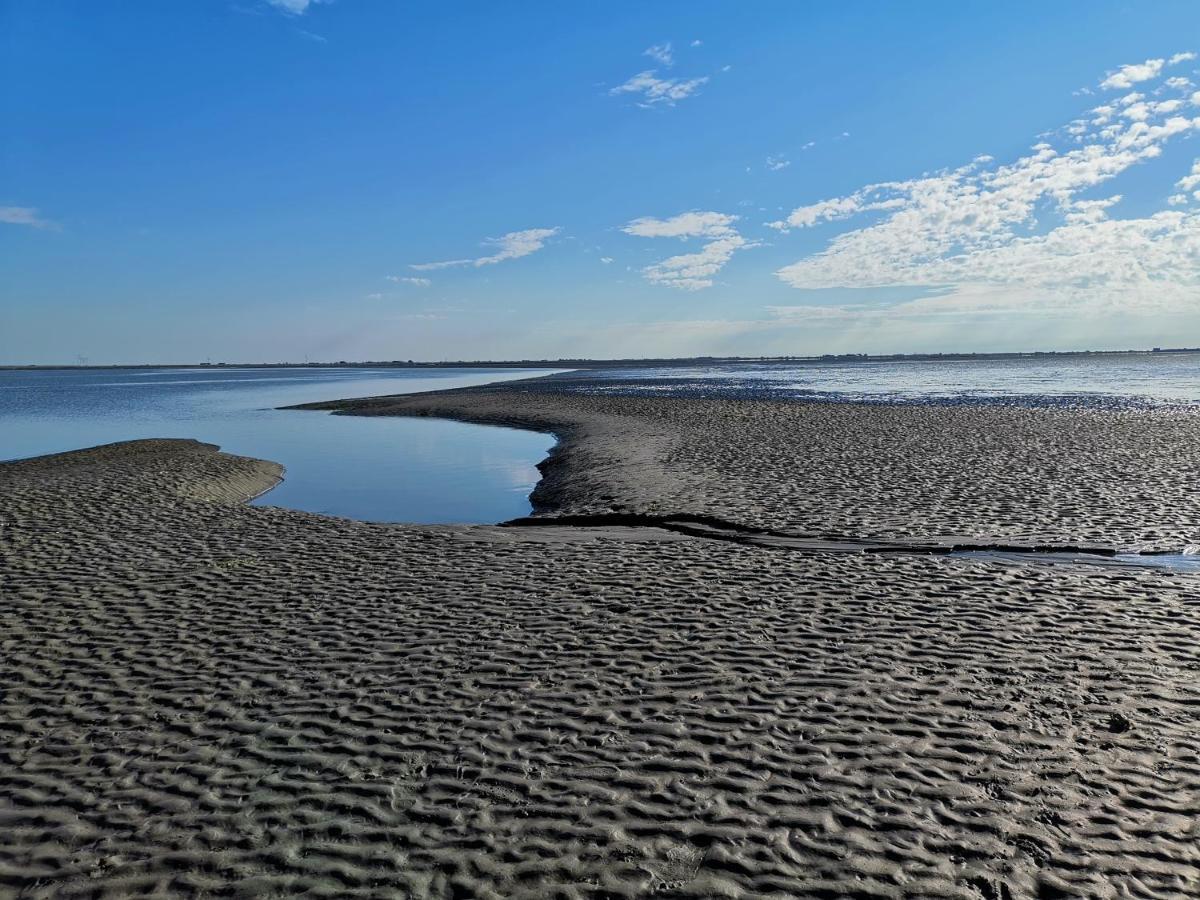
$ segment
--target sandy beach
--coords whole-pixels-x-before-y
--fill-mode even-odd
[[[904,543],[939,541],[1175,550],[1200,541],[1200,416],[1176,411],[1035,409],[990,405],[875,405],[595,396],[565,391],[551,380],[317,406],[357,415],[427,415],[553,431],[560,439],[533,499],[540,516],[573,522],[537,527],[379,525],[244,504],[277,482],[281,468],[187,440],[139,441],[0,466],[0,895],[27,897],[227,896],[432,897],[945,897],[949,898],[1194,897],[1200,894],[1200,583],[1196,576],[1129,568],[1016,564],[911,553],[822,552],[746,544],[654,526],[676,518],[801,537]]]

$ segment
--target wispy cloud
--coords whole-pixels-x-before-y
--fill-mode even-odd
[[[733,226],[738,217],[713,211],[692,211],[666,219],[643,217],[632,221],[621,228],[626,234],[651,238],[705,238],[709,240],[697,252],[673,256],[644,268],[643,275],[648,281],[679,289],[693,291],[711,287],[715,276],[729,261],[735,252],[754,245],[740,235]]]
[[[708,76],[689,78],[678,78],[660,77],[657,69],[647,69],[636,74],[608,91],[611,96],[635,95],[639,106],[649,108],[661,105],[671,106],[694,95],[710,80]],[[650,57],[662,66],[668,68],[673,67],[675,60],[673,45],[670,41],[647,48],[642,55]],[[702,43],[696,39],[690,46],[696,47]],[[721,70],[727,71],[729,66]]]
[[[28,207],[6,206],[8,207],[0,207],[0,223],[26,226],[36,228],[55,228],[55,223],[42,218],[36,208]]]
[[[638,73],[622,84],[610,89],[610,95],[631,94],[641,95],[638,105],[645,107],[660,105],[674,106],[678,102],[693,95],[710,80],[707,76],[690,79],[658,78],[654,69]]]
[[[497,248],[494,253],[479,257],[427,263],[410,264],[410,268],[419,271],[429,271],[461,266],[469,266],[480,267],[527,256],[543,248],[547,240],[560,232],[559,226],[551,228],[537,228],[511,232],[496,238],[487,239],[483,244]]]
[[[845,196],[829,198],[794,209],[784,220],[769,224],[783,232],[867,216],[867,223],[837,234],[824,249],[777,271],[782,281],[799,289],[910,287],[924,289],[925,296],[889,310],[896,315],[971,314],[1010,311],[1194,309],[1200,286],[1200,213],[1188,192],[1200,187],[1200,167],[1179,178],[1171,203],[1183,209],[1166,209],[1141,218],[1111,219],[1122,195],[1088,196],[1146,160],[1158,159],[1168,141],[1200,131],[1192,97],[1177,96],[1155,101],[1135,92],[1088,112],[1051,137],[1063,147],[1041,140],[1026,155],[1003,165],[983,155],[960,167],[907,180],[871,184]],[[1123,67],[1104,79],[1108,86],[1149,81],[1164,69],[1162,59]],[[839,307],[846,316],[880,315],[880,308]],[[1155,97],[1181,86],[1155,86]]]
[[[769,171],[779,171],[790,166],[791,162],[781,155],[777,156],[768,156],[766,159],[766,166]]]
[[[706,243],[698,252],[674,256],[647,267],[642,271],[647,280],[674,288],[692,291],[712,287],[714,277],[729,261],[735,252],[751,245],[737,233]]]
[[[322,2],[331,2],[331,0],[264,0],[268,5],[289,15],[298,16],[302,15],[312,6]]]
[[[669,41],[662,44],[652,46],[643,51],[643,55],[651,58],[663,65],[668,67],[672,66],[674,61],[672,45]]]
[[[405,284],[418,287],[427,287],[432,284],[431,280],[423,277],[409,276],[388,275],[384,277],[389,281],[400,284]]]

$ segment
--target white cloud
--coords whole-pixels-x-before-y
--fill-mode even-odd
[[[1195,160],[1188,175],[1184,176],[1176,183],[1176,187],[1183,191],[1192,191],[1200,186],[1200,160]]]
[[[701,237],[722,237],[735,233],[732,225],[739,217],[711,211],[692,211],[666,219],[647,217],[637,218],[621,228],[627,234],[642,237],[674,237],[678,238]]]
[[[724,266],[736,251],[749,245],[741,235],[733,234],[707,243],[696,253],[677,255],[647,267],[643,271],[648,281],[676,288],[693,291],[713,286],[712,279]]]
[[[26,207],[6,206],[8,207],[0,207],[0,223],[27,226],[37,228],[52,228],[54,223],[41,218],[36,208]]]
[[[643,276],[651,282],[689,291],[712,287],[714,277],[728,262],[735,252],[754,245],[740,235],[733,226],[738,217],[712,211],[692,211],[666,219],[643,217],[632,221],[621,228],[625,233],[639,237],[660,238],[664,237],[685,239],[699,237],[709,239],[697,252],[670,257],[643,269]]]
[[[792,163],[783,156],[768,156],[766,159],[766,166],[771,171],[778,171],[788,167]]]
[[[419,287],[428,287],[432,283],[430,279],[422,277],[401,276],[393,275],[385,276],[386,280],[396,283],[409,285]]]
[[[606,265],[610,264],[615,260],[611,257],[604,256],[606,257],[600,257],[600,261]]]
[[[654,45],[643,51],[643,55],[650,57],[663,65],[670,67],[674,61],[671,41],[660,45]]]
[[[1181,116],[1179,100],[1150,101],[1131,93],[1116,107],[1100,108],[1089,124],[1077,119],[1065,132],[1069,150],[1042,141],[1017,160],[1001,164],[982,156],[961,167],[906,180],[871,184],[849,194],[798,207],[773,227],[783,231],[867,216],[866,222],[840,232],[824,249],[777,271],[781,280],[798,289],[913,287],[924,295],[904,304],[872,308],[840,307],[841,313],[820,312],[820,316],[963,315],[998,312],[1195,310],[1200,289],[1200,211],[1166,209],[1141,218],[1111,219],[1120,195],[1096,200],[1093,191],[1143,162],[1159,157],[1168,141],[1200,130],[1200,117]],[[1168,201],[1173,207],[1188,203],[1186,193],[1200,188],[1199,160]],[[1127,66],[1107,79],[1146,80]],[[1142,65],[1161,70],[1154,59]]]
[[[1118,203],[1124,198],[1120,194],[1105,199],[1081,200],[1072,202],[1064,207],[1065,221],[1069,223],[1091,223],[1103,221],[1107,216],[1107,210]]]
[[[625,82],[610,90],[610,95],[629,94],[640,94],[639,106],[648,107],[661,104],[672,106],[696,93],[709,79],[705,77],[689,79],[659,79],[654,70],[647,70],[635,75]]]
[[[1100,83],[1100,87],[1104,89],[1126,89],[1137,83],[1143,82],[1158,77],[1164,66],[1165,60],[1161,58],[1149,59],[1142,63],[1125,65],[1114,72],[1110,73]]]
[[[694,48],[702,46],[703,41],[699,39],[694,39],[689,45]]]
[[[871,198],[879,191],[888,189],[891,185],[872,185],[850,196],[826,200],[793,210],[786,220],[769,223],[770,227],[780,230],[808,227],[824,222],[847,218],[863,211],[878,210],[898,207],[904,204],[904,199],[889,197]]]
[[[559,226],[551,228],[537,228],[511,232],[500,237],[487,239],[484,244],[497,248],[495,252],[486,256],[427,263],[411,264],[409,268],[419,271],[429,271],[461,266],[469,266],[480,267],[527,256],[543,248],[547,240],[560,232]]]
[[[1170,57],[1167,64],[1172,66],[1182,62],[1197,60],[1197,53],[1189,51],[1185,52],[1177,53]]]

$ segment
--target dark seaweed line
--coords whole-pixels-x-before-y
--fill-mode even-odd
[[[594,514],[521,517],[501,523],[502,527],[552,527],[575,528],[616,527],[656,528],[689,536],[776,549],[816,552],[937,555],[946,556],[971,552],[1006,554],[1039,555],[1054,554],[1112,559],[1120,555],[1153,557],[1171,555],[1171,551],[1147,551],[1122,554],[1112,547],[1065,544],[1010,544],[995,542],[926,543],[813,537],[754,527],[708,515],[672,514],[644,514],[624,512]]]

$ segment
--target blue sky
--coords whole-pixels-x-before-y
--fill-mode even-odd
[[[113,3],[0,0],[0,362],[95,362],[428,359],[1114,348],[1200,343],[1200,98],[1199,15],[1193,3],[878,3],[422,4],[376,0],[193,0]]]

